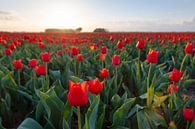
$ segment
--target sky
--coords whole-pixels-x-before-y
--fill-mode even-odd
[[[105,28],[111,31],[195,31],[195,0],[0,0],[0,31],[28,31],[32,32],[37,31],[43,31],[47,28],[75,28],[82,27],[84,31],[92,31],[96,28]]]

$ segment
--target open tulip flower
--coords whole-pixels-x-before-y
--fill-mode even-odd
[[[89,86],[88,89],[91,93],[98,94],[100,94],[102,91],[104,85],[104,81],[100,82],[99,78],[95,78],[94,80],[89,80],[88,83]]]
[[[85,81],[81,83],[75,82],[71,82],[73,81],[69,80],[68,85],[69,85],[68,100],[69,104],[72,106],[80,106],[84,105],[88,103],[87,88],[87,81]]]

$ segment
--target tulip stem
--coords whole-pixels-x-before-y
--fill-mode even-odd
[[[78,62],[78,78],[79,76],[81,72],[80,73],[81,67],[81,62]]]
[[[49,89],[49,84],[48,71],[48,64],[46,62],[46,78],[45,76],[46,81],[45,92]]]
[[[152,66],[152,63],[150,63],[148,75],[147,82],[147,88],[149,88],[150,84],[150,78]]]
[[[87,114],[85,114],[85,129],[89,129],[88,124]]]
[[[35,92],[36,86],[36,72],[33,68],[33,79],[34,83],[33,81],[34,88],[33,88]]]
[[[81,121],[80,108],[81,107],[77,106],[77,111],[78,123],[78,129],[81,129]]]
[[[187,124],[186,129],[189,129],[189,121],[187,121]]]
[[[140,60],[141,52],[140,48],[138,51],[138,60]]]
[[[151,108],[151,104],[153,99],[154,89],[153,87],[152,89],[152,85],[150,88],[150,78],[152,66],[152,63],[150,63],[148,75],[147,82],[147,105],[150,109]]]
[[[180,69],[180,71],[182,71],[184,63],[188,55],[189,54],[186,54],[182,61]]]
[[[20,70],[18,70],[18,86],[20,86]]]

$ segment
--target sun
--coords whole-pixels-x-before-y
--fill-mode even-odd
[[[83,24],[83,19],[82,19],[80,14],[78,13],[81,13],[77,10],[79,9],[68,7],[64,7],[56,6],[58,7],[48,9],[46,13],[45,14],[43,21],[43,25],[48,27],[65,28],[74,28],[79,26]]]

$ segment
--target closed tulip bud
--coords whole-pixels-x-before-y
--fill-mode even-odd
[[[105,46],[101,46],[101,52],[102,54],[106,54],[107,52],[107,47]]]
[[[119,65],[120,63],[120,57],[117,55],[113,55],[112,60],[112,64],[115,65]]]
[[[57,50],[57,54],[60,55],[62,55],[62,50]]]
[[[146,40],[141,39],[137,41],[136,48],[141,49],[143,49],[146,42],[144,41]]]
[[[41,42],[38,42],[38,47],[42,49],[43,48],[45,48],[45,43]]]
[[[23,68],[23,64],[21,59],[17,60],[14,59],[13,61],[13,65],[15,69],[22,69]]]
[[[83,59],[83,54],[78,54],[77,57],[78,61],[82,61]]]
[[[169,79],[174,82],[178,82],[182,76],[183,74],[183,72],[178,70],[179,69],[174,68],[170,75],[169,74]]]
[[[36,74],[39,75],[45,75],[46,73],[46,65],[40,65],[35,67],[36,69]]]
[[[70,49],[70,54],[73,55],[77,55],[79,51],[79,47],[73,46],[71,46]]]
[[[105,60],[105,58],[106,54],[100,53],[99,56],[98,56],[100,60]]]
[[[31,68],[35,68],[37,65],[37,60],[35,59],[31,59],[29,62],[29,67]]]
[[[103,40],[99,40],[98,43],[101,44],[103,43]]]
[[[11,48],[9,49],[14,50],[16,47],[14,43],[10,43],[12,44],[8,44],[8,48]]]
[[[112,36],[110,36],[110,41],[114,42],[114,37]]]
[[[156,63],[158,61],[158,57],[159,51],[154,50],[150,49],[149,54],[148,53],[147,58],[148,62],[152,63]]]
[[[185,48],[185,53],[189,54],[193,54],[193,50],[194,46],[193,42],[188,42]]]
[[[10,48],[6,48],[5,51],[6,55],[11,55],[12,54],[12,50]]]
[[[195,116],[193,108],[185,107],[183,110],[183,115],[185,119],[189,121],[193,121],[194,120],[194,116]]]
[[[50,55],[52,55],[48,52],[44,52],[40,55],[42,56],[42,60],[45,62],[50,62]]]
[[[96,50],[97,48],[97,44],[93,43],[94,44],[90,44],[90,49],[92,50]]]
[[[118,47],[116,48],[122,49],[123,47],[123,41],[121,40],[119,40],[116,46]]]
[[[180,86],[176,85],[171,84],[167,89],[167,91],[170,95],[172,93],[172,89],[175,93],[179,88],[179,87]]]

